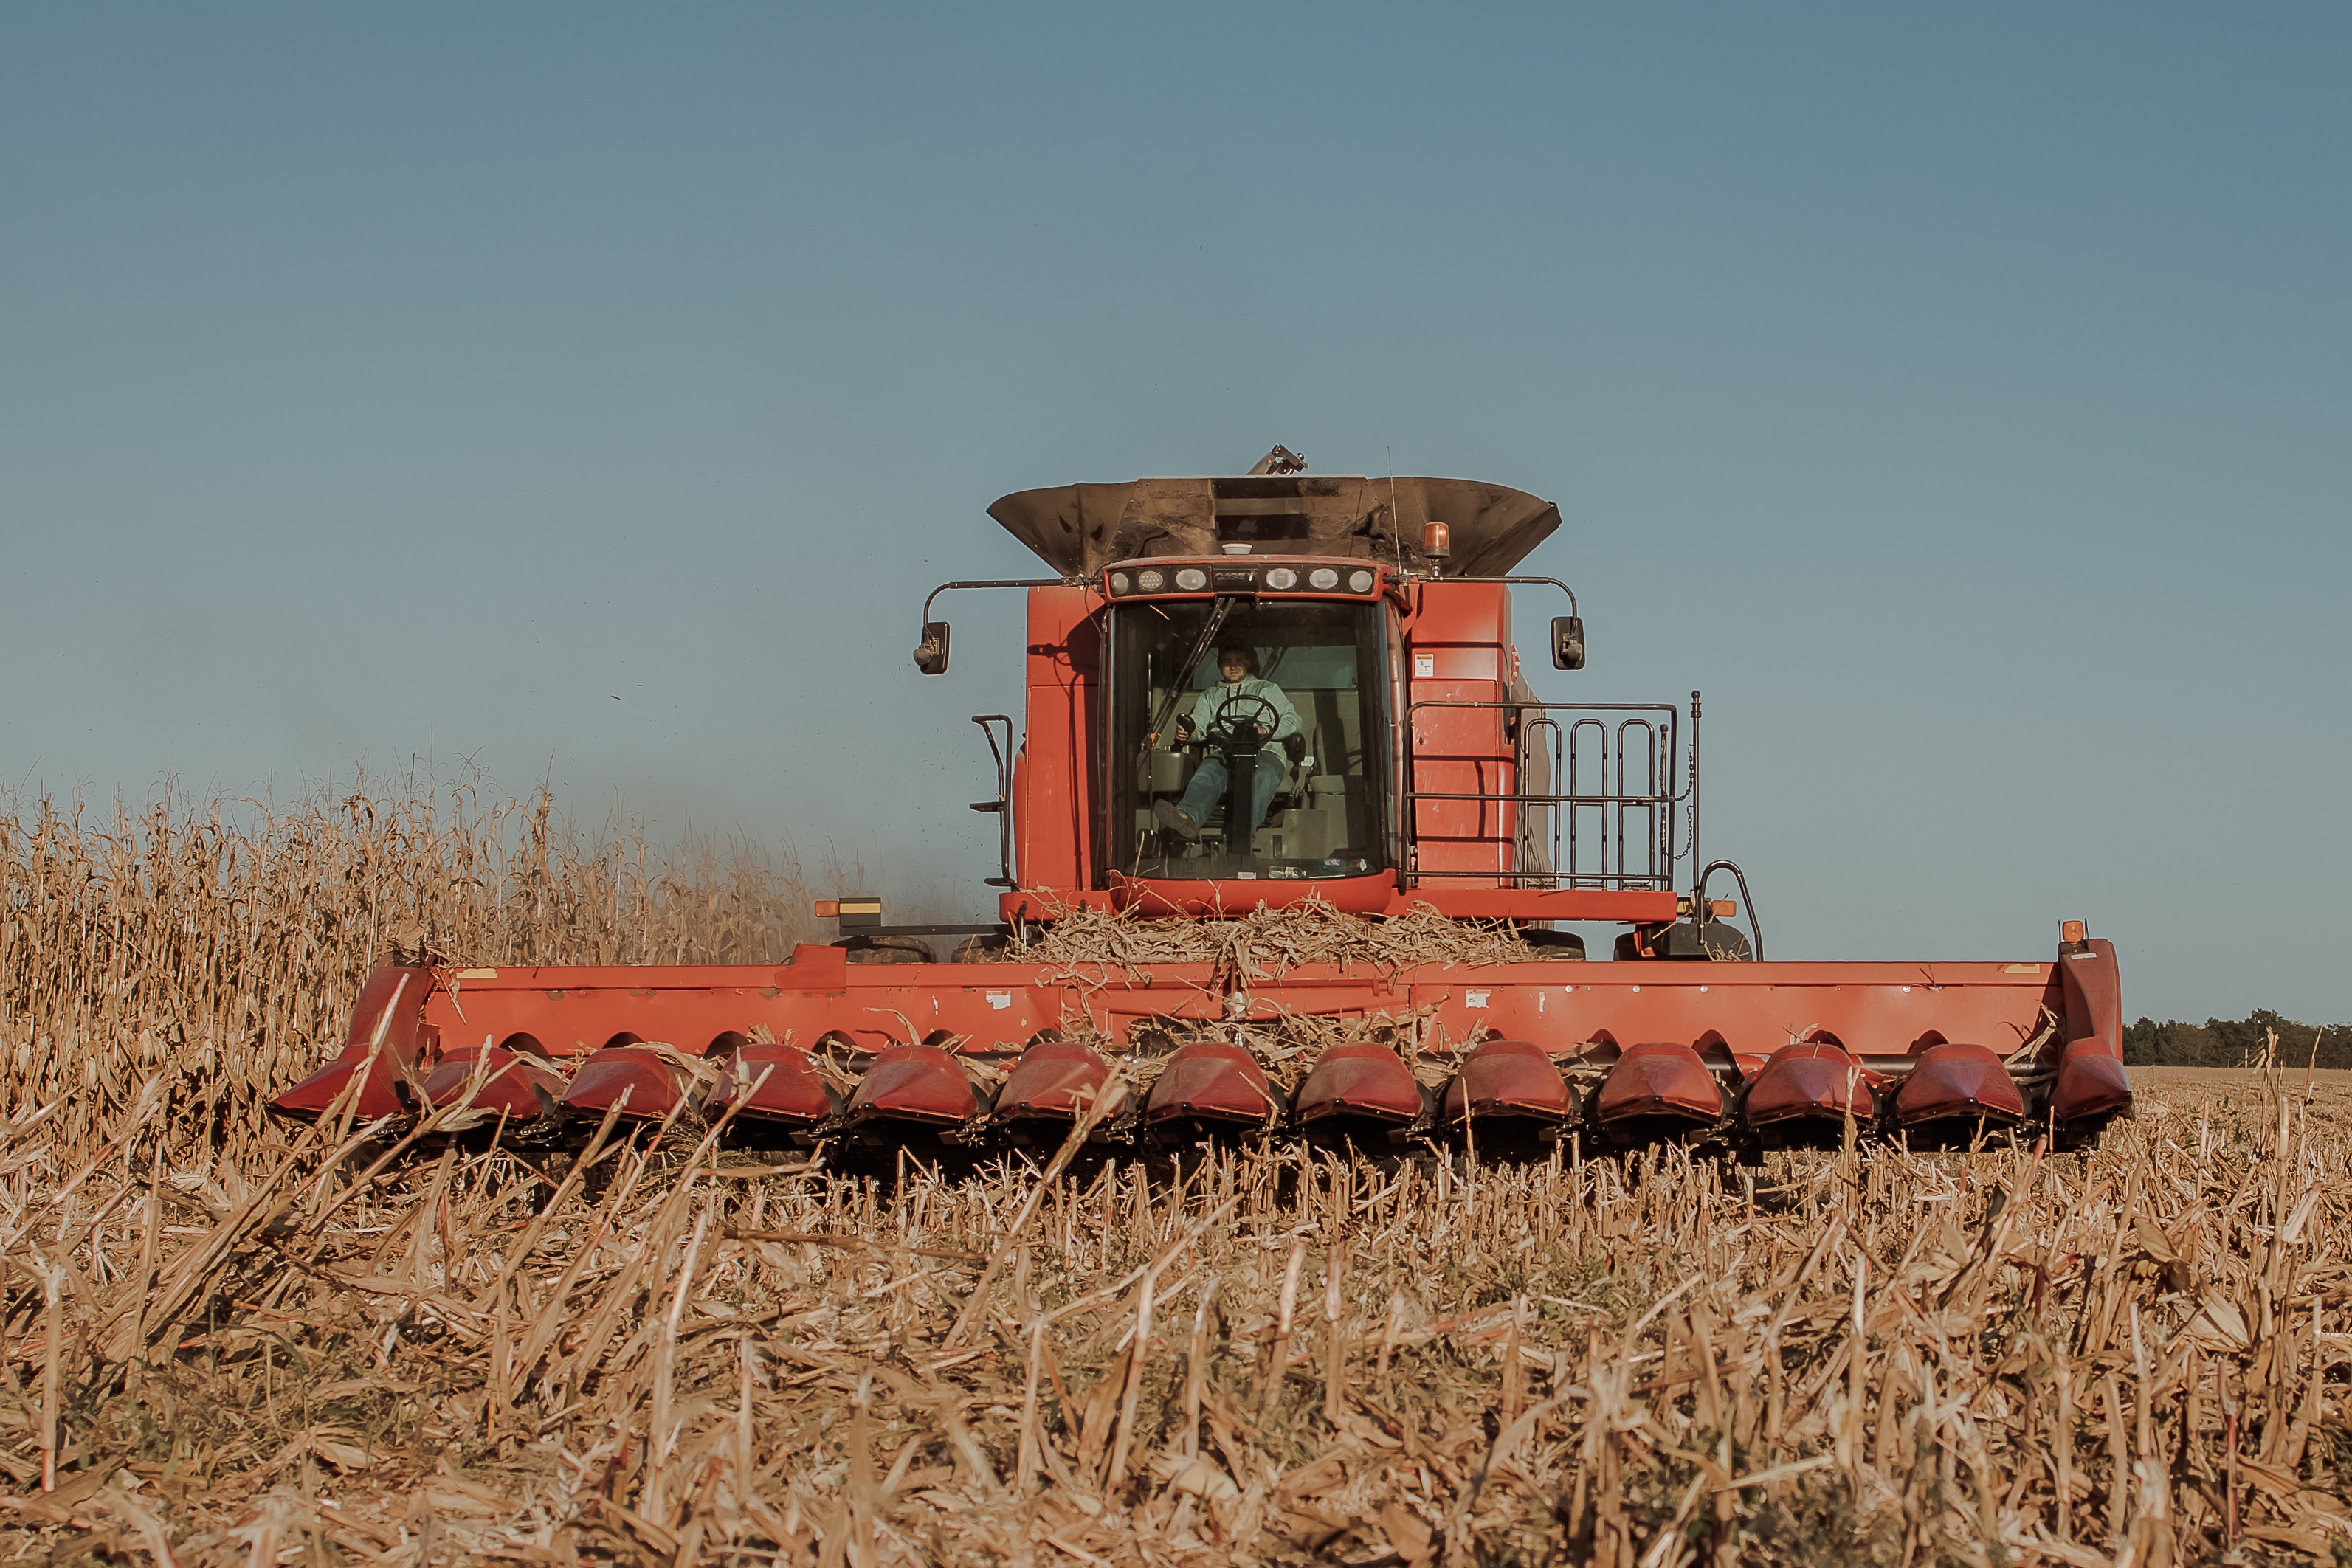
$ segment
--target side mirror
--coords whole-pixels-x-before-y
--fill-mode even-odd
[[[950,623],[943,622],[926,622],[923,625],[921,640],[913,653],[914,662],[919,672],[927,675],[936,675],[947,672],[950,660]]]
[[[1585,639],[1580,615],[1554,617],[1551,622],[1551,656],[1554,668],[1565,671],[1581,670],[1585,663]],[[944,664],[944,641],[940,658]]]

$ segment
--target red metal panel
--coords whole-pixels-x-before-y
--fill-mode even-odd
[[[1497,634],[1490,625],[1484,632],[1484,640],[1466,644],[1450,644],[1432,640],[1431,629],[1425,621],[1417,620],[1412,628],[1412,676],[1433,688],[1417,695],[1423,696],[1444,695],[1444,686],[1459,685],[1469,691],[1483,689],[1497,690],[1508,681],[1511,651],[1496,639]],[[1463,627],[1465,634],[1476,634],[1476,628]]]
[[[1412,787],[1417,793],[1487,796],[1516,789],[1513,750],[1505,737],[1502,711],[1495,708],[1416,708],[1411,719]],[[1491,880],[1446,877],[1433,883],[1440,887],[1496,886],[1515,865],[1515,846],[1503,806],[1488,800],[1418,800],[1413,804],[1412,825],[1415,868],[1422,873],[1479,872],[1492,873]],[[1436,682],[1422,680],[1412,683],[1412,700],[1499,701],[1503,687],[1493,682]]]
[[[1392,1049],[1376,1042],[1341,1042],[1328,1049],[1299,1088],[1295,1102],[1299,1121],[1311,1124],[1340,1117],[1359,1117],[1400,1124],[1416,1120],[1424,1109],[1419,1082]]]
[[[425,1077],[422,1091],[425,1102],[439,1110],[470,1100],[471,1106],[491,1116],[504,1114],[510,1123],[534,1120],[553,1108],[568,1090],[566,1081],[551,1065],[533,1056],[494,1046],[461,1047],[446,1054]],[[474,1082],[478,1069],[484,1076],[478,1089]]]
[[[1109,1067],[1101,1056],[1087,1046],[1076,1041],[1048,1040],[1031,1047],[1023,1053],[996,1096],[995,1112],[1000,1120],[1042,1119],[1064,1122],[1074,1121],[1090,1106],[1108,1078]],[[1105,1116],[1116,1116],[1125,1111],[1127,1097],[1123,1090],[1118,1100],[1105,1108]]]
[[[1527,1040],[1496,1039],[1480,1042],[1447,1086],[1441,1109],[1444,1122],[1458,1125],[1465,1118],[1511,1117],[1559,1124],[1569,1120],[1576,1112],[1576,1095],[1549,1055],[1538,1046]]]
[[[1511,639],[1508,587],[1496,583],[1423,580],[1414,585],[1408,619],[1412,647],[1440,657],[1449,648],[1487,649],[1496,662],[1436,669],[1435,678],[1454,678],[1457,671],[1464,676],[1499,680],[1508,678],[1497,651],[1507,649]]]
[[[766,1022],[781,1040],[786,1029],[845,1013],[832,998],[846,997],[849,967],[840,948],[803,945],[785,966],[543,967],[458,970],[431,990],[423,1017],[446,1031],[467,1030],[502,1040],[516,1033],[530,1034],[557,1057],[587,1055],[623,1035],[671,1045],[693,1056]],[[875,1021],[859,1013],[847,1021],[869,1026]]]
[[[1110,875],[1112,905],[1143,914],[1233,917],[1262,908],[1279,909],[1318,899],[1343,912],[1367,914],[1384,912],[1394,903],[1398,880],[1391,871],[1367,876],[1313,880],[1187,881],[1134,878],[1114,871]]]
[[[1458,919],[1504,919],[1641,923],[1664,923],[1676,918],[1678,895],[1671,891],[1568,888],[1550,890],[1480,887],[1471,881],[1427,882],[1392,898],[1385,913],[1402,915],[1419,904],[1430,904],[1441,913]]]
[[[951,1053],[935,1045],[911,1044],[894,1047],[881,1052],[864,1074],[850,1102],[849,1112],[854,1118],[903,1121],[930,1125],[952,1125],[963,1123],[987,1109],[987,1103],[971,1075]]]
[[[2118,967],[2112,942],[2094,938],[2078,951],[2062,952],[2057,967],[2063,997],[2068,1043],[2063,1047],[2050,1107],[2061,1124],[2112,1113],[2129,1104],[2132,1094],[2122,1058],[2123,1020]]]
[[[1123,1042],[1137,1019],[1176,1017],[1210,1024],[1225,1016],[1232,977],[1207,965],[1157,965],[1137,973],[1006,964],[845,966],[837,948],[802,948],[789,966],[471,970],[449,975],[455,996],[428,970],[389,971],[370,984],[371,1009],[342,1059],[280,1100],[283,1110],[319,1114],[355,1071],[381,1022],[387,1052],[359,1115],[392,1114],[404,1108],[393,1090],[403,1051],[418,1085],[433,1065],[436,1036],[500,1040],[528,1033],[558,1058],[586,1056],[618,1035],[666,1041],[689,1052],[761,1030],[795,1048],[835,1035],[866,1051],[883,1051],[945,1033],[963,1037],[968,1050],[1017,1050],[1068,1016],[1083,1016]],[[2059,989],[2051,964],[1770,964],[1541,962],[1505,966],[1425,965],[1395,970],[1305,964],[1252,981],[1242,1004],[1246,1019],[1423,1017],[1433,1045],[1466,1042],[1481,1030],[1560,1055],[1595,1040],[1695,1042],[1717,1034],[1740,1069],[1752,1072],[1789,1042],[1831,1034],[1867,1067],[1904,1065],[1940,1040],[1992,1042],[2005,1053],[2035,1034]],[[2071,1045],[2057,1108],[2062,1120],[2105,1113],[2129,1090],[2095,1037]],[[2041,1064],[2060,1066],[2053,1046]]]
[[[1696,1040],[1713,1030],[1752,1067],[1791,1040],[1826,1030],[1859,1054],[1904,1055],[1926,1036],[2018,1044],[2038,1027],[2051,966],[2046,964],[1768,964],[1541,962],[1495,967],[1432,965],[1391,970],[1300,965],[1251,985],[1249,1017],[1425,1012],[1436,1040],[1465,1042],[1477,1029],[1563,1052],[1593,1039]],[[622,1032],[698,1052],[728,1033],[748,1034],[763,1024],[775,1038],[806,1047],[830,1032],[876,1051],[944,1031],[969,1037],[970,1049],[1019,1049],[1070,1009],[1094,1017],[1222,1017],[1223,980],[1210,965],[1157,965],[1136,974],[1007,964],[844,966],[837,948],[802,948],[792,966],[476,970],[455,997],[435,986],[422,1002],[422,1022],[479,1039],[530,1033],[557,1056],[583,1055]],[[401,1034],[415,1041],[424,971],[410,971]]]
[[[1234,1125],[1256,1125],[1279,1110],[1281,1103],[1264,1072],[1245,1049],[1226,1041],[1212,1040],[1191,1042],[1173,1051],[1148,1095],[1143,1119],[1152,1124],[1185,1119]]]
[[[1370,877],[1248,884],[1136,879],[1115,875],[1109,892],[1015,892],[999,897],[1001,918],[1048,921],[1076,908],[1135,909],[1143,914],[1218,915],[1247,912],[1235,906],[1237,894],[1249,897],[1248,908],[1276,908],[1318,897],[1345,912],[1401,915],[1425,903],[1454,918],[1659,923],[1677,918],[1677,894],[1670,891],[1570,888],[1551,890],[1482,887],[1469,880],[1424,883],[1408,891],[1397,891],[1391,873]]]
[[[1806,1042],[1788,1046],[1774,1053],[1750,1084],[1743,1107],[1749,1124],[1762,1126],[1794,1119],[1817,1118],[1843,1123],[1849,1112],[1858,1123],[1868,1124],[1875,1116],[1876,1103],[1869,1075],[1855,1059],[1835,1043]]]
[[[622,1117],[657,1120],[668,1114],[687,1090],[688,1075],[654,1051],[639,1044],[600,1049],[583,1063],[563,1097],[563,1104],[576,1112],[600,1116],[618,1104]]]
[[[2011,1122],[2023,1116],[2021,1095],[1999,1055],[1980,1044],[1942,1043],[1925,1050],[1895,1092],[1893,1104],[1897,1124],[1906,1127],[1952,1117],[1987,1117]]]
[[[838,1108],[836,1099],[807,1052],[793,1045],[747,1043],[733,1053],[719,1089],[710,1103],[713,1113],[741,1104],[736,1114],[741,1119],[809,1125],[827,1118]]]
[[[402,1113],[407,1108],[394,1085],[404,1083],[419,1093],[429,1065],[423,1002],[433,985],[433,971],[423,967],[385,966],[371,976],[355,1005],[346,1043],[332,1061],[271,1102],[272,1108],[285,1113],[315,1116],[328,1113],[355,1078],[362,1081],[352,1110],[355,1119],[364,1121]]]
[[[1505,1036],[1532,1040],[1559,1051],[1594,1039],[1697,1040],[1711,1031],[1719,1033],[1743,1067],[1757,1067],[1783,1046],[1824,1031],[1864,1057],[1908,1055],[1926,1036],[1995,1040],[2012,1050],[2040,1030],[2050,967],[2046,964],[1958,964],[1628,962],[1415,969],[1403,974],[1417,1006],[1435,1006],[1433,1022],[1447,1039],[1463,1040],[1480,1023]]]
[[[1420,584],[1406,621],[1408,701],[1415,705],[1434,701],[1499,702],[1512,670],[1508,591],[1504,585],[1443,581]],[[1415,792],[1465,795],[1505,795],[1517,789],[1515,752],[1500,708],[1414,708],[1410,717],[1411,784]],[[1416,800],[1411,820],[1415,868],[1423,873],[1485,873],[1486,877],[1435,876],[1431,886],[1465,888],[1502,886],[1516,865],[1517,808],[1498,800]]]
[[[1642,1117],[1672,1117],[1704,1123],[1717,1121],[1723,1110],[1722,1090],[1692,1047],[1676,1042],[1643,1042],[1627,1049],[1604,1081],[1595,1098],[1594,1118],[1604,1124]]]
[[[1505,731],[1505,715],[1500,708],[1469,707],[1419,707],[1412,716],[1412,737],[1417,758],[1454,759],[1491,764],[1508,760],[1512,755]],[[1500,702],[1504,687],[1494,682],[1423,682],[1412,683],[1413,702]],[[1441,788],[1420,778],[1416,768],[1416,788]]]
[[[2117,1057],[2105,1053],[2094,1040],[2074,1040],[2065,1048],[2051,1100],[2051,1110],[2061,1125],[2121,1110],[2131,1104],[2132,1093],[2126,1066]]]
[[[1047,587],[1028,590],[1027,704],[1023,764],[1016,778],[1015,833],[1018,880],[1025,886],[1069,889],[1092,888],[1091,822],[1096,808],[1094,710],[1099,663],[1099,622],[1094,616],[1104,601],[1089,588]]]
[[[2118,967],[2112,942],[2092,938],[2080,951],[2062,953],[2057,967],[2063,988],[2067,1040],[2085,1042],[2091,1050],[2121,1060],[2123,1052],[2123,1022]]]

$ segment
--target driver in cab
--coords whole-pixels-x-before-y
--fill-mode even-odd
[[[1287,767],[1279,743],[1301,733],[1302,726],[1295,707],[1277,685],[1259,676],[1256,653],[1249,645],[1234,643],[1218,648],[1217,664],[1221,682],[1200,695],[1192,712],[1177,719],[1180,741],[1206,740],[1209,748],[1179,802],[1158,801],[1153,808],[1158,822],[1189,839],[1197,839],[1211,810],[1228,792],[1227,748],[1256,745],[1248,834],[1261,827]]]

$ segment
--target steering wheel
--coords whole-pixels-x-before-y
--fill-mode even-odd
[[[1279,710],[1267,697],[1254,694],[1240,694],[1225,697],[1218,706],[1203,732],[1203,738],[1221,737],[1212,743],[1229,745],[1239,739],[1244,726],[1263,729],[1268,738],[1280,723]]]

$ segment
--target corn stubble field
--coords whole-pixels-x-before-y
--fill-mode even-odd
[[[2352,1560],[2345,1237],[2352,1096],[2294,1070],[2142,1084],[2140,1113],[2088,1155],[1913,1155],[1883,1146],[1780,1156],[1754,1174],[1671,1151],[1633,1161],[1339,1160],[1278,1143],[1139,1162],[1083,1155],[1053,1179],[1018,1160],[956,1179],[913,1164],[881,1179],[732,1149],[698,1124],[601,1136],[582,1158],[406,1128],[273,1125],[259,1103],[324,1055],[370,963],[396,949],[485,962],[718,959],[772,955],[807,906],[795,867],[739,851],[654,857],[625,834],[569,835],[546,810],[394,788],[289,807],[74,817],[0,805],[0,1561],[212,1563],[1146,1562],[2079,1563]]]

